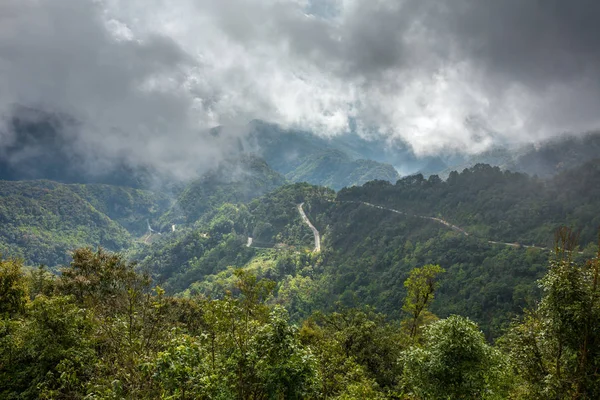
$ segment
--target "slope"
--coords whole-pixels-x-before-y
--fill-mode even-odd
[[[122,250],[131,246],[136,236],[143,232],[147,220],[154,218],[163,213],[169,199],[151,192],[128,188],[105,185],[67,185],[50,181],[0,181],[0,222],[2,226],[0,233],[0,252],[7,256],[17,256],[22,258],[29,264],[43,264],[54,266],[68,262],[70,250],[82,246],[101,246],[111,250]]]
[[[246,151],[256,151],[276,170],[285,175],[287,179],[293,182],[307,182],[317,185],[330,187],[337,190],[343,187],[363,184],[369,180],[380,179],[394,182],[400,177],[392,165],[384,163],[371,159],[364,159],[365,155],[356,150],[356,141],[360,141],[364,145],[369,142],[356,137],[352,144],[346,144],[343,138],[325,139],[308,132],[282,129],[276,125],[258,121],[254,121],[249,124],[250,133],[244,147]]]
[[[335,198],[332,190],[303,183],[283,186],[270,193],[245,204],[224,204],[219,207],[206,212],[193,224],[174,233],[164,234],[148,247],[139,248],[132,256],[140,261],[142,267],[152,272],[156,280],[170,292],[183,291],[195,282],[202,281],[209,275],[216,274],[230,267],[242,267],[248,263],[258,254],[269,252],[309,250],[314,249],[314,234],[298,212],[297,205],[304,202],[308,210]],[[248,237],[253,237],[252,246],[247,246]]]
[[[383,164],[370,160],[353,160],[344,153],[338,150],[327,150],[325,151],[320,151],[305,157],[299,165],[292,171],[286,174],[286,178],[294,182],[308,182],[319,185],[330,187],[337,190],[346,187],[361,185],[369,181],[377,179],[394,182],[400,177],[397,172],[390,164]]]
[[[179,195],[171,208],[160,220],[161,227],[169,227],[173,224],[191,224],[198,220],[203,214],[216,208],[225,203],[244,203],[271,191],[286,183],[285,178],[270,168],[264,160],[252,155],[244,155],[238,158],[224,161],[215,169],[188,184]]]

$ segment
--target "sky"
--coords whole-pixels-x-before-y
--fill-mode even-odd
[[[592,0],[134,0],[0,0],[0,120],[7,121],[17,104],[67,115],[79,122],[71,140],[77,149],[130,157],[134,160],[152,159],[185,170],[184,159],[211,164],[233,142],[232,137],[246,134],[240,127],[227,137],[216,139],[198,133],[218,125],[239,127],[256,118],[329,136],[344,134],[352,120],[361,135],[381,135],[407,143],[417,155],[434,155],[450,151],[477,153],[497,144],[535,142],[564,133],[579,133],[600,128],[600,2]],[[6,125],[0,132],[0,148],[16,140]]]

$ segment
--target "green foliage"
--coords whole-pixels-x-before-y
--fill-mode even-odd
[[[318,313],[315,317],[306,320],[301,331],[302,340],[313,348],[319,360],[322,383],[321,393],[326,396],[340,396],[346,398],[357,391],[366,393],[378,393],[374,398],[381,395],[382,391],[392,393],[397,390],[401,373],[398,361],[402,347],[401,343],[406,341],[397,326],[387,323],[383,314],[377,314],[371,307],[362,309],[345,309],[329,314]]]
[[[235,289],[221,300],[198,299],[188,300],[166,297],[160,287],[150,288],[147,277],[136,272],[133,265],[124,260],[122,256],[101,250],[79,249],[73,254],[73,261],[50,286],[42,268],[31,274],[29,287],[36,288],[37,296],[20,314],[5,315],[0,324],[0,396],[7,399],[136,398],[208,398],[288,398],[295,399],[316,397],[319,385],[315,359],[309,349],[301,343],[296,328],[290,324],[284,309],[267,305],[275,282],[258,278],[248,272],[236,271]],[[15,263],[18,269],[10,268],[13,278],[26,281],[20,264]],[[5,296],[0,306],[7,307],[13,303]],[[28,301],[24,291],[23,301]]]
[[[552,263],[548,272],[540,282],[543,292],[542,300],[537,307],[527,313],[521,321],[515,324],[502,339],[503,345],[510,355],[513,364],[522,380],[515,397],[545,399],[568,398],[594,399],[600,397],[600,386],[597,375],[600,364],[600,291],[598,284],[600,269],[600,260],[596,258],[583,264],[572,262],[569,253],[562,253],[566,257],[560,257]]]
[[[426,265],[420,268],[416,268],[411,271],[409,278],[403,283],[407,290],[407,294],[402,309],[410,315],[410,319],[408,322],[409,336],[414,339],[417,335],[425,313],[428,307],[433,301],[435,291],[439,285],[436,280],[437,276],[446,271],[438,265]]]
[[[102,307],[107,307],[112,312],[116,311],[125,301],[125,297],[130,296],[132,290],[141,291],[148,288],[150,283],[149,278],[138,274],[134,269],[134,264],[125,261],[121,255],[107,252],[100,248],[95,252],[89,248],[76,249],[72,256],[73,260],[68,268],[61,268],[61,274],[58,280],[58,290],[63,294],[72,296],[77,303],[87,308],[92,308],[97,310]]]
[[[240,268],[246,266],[259,252],[254,247],[298,249],[314,247],[314,240],[312,232],[302,220],[297,209],[297,204],[304,202],[307,209],[314,211],[331,204],[327,201],[335,197],[332,190],[307,184],[295,184],[281,187],[268,195],[254,200],[246,205],[224,204],[218,208],[208,211],[189,229],[184,229],[172,235],[165,235],[149,246],[134,252],[132,256],[141,260],[140,265],[153,273],[155,278],[171,293],[184,291],[194,285],[195,289],[222,273],[231,276],[231,271],[227,268]],[[279,280],[285,278],[286,274],[282,272],[269,277]],[[247,237],[253,237],[253,248],[246,247]]]
[[[229,160],[220,164],[218,168],[193,181],[184,188],[173,206],[161,219],[161,225],[182,224],[191,224],[198,220],[203,214],[221,206],[225,203],[245,203],[273,190],[286,182],[284,178],[268,166],[264,160],[253,156],[243,156],[236,160]]]
[[[331,313],[318,313],[303,321],[301,330],[291,323],[286,309],[277,304],[277,283],[256,274],[296,273],[289,282],[304,276],[308,258],[292,253],[271,260],[268,268],[233,269],[229,286],[224,286],[219,298],[195,297],[186,299],[169,297],[121,255],[100,250],[79,249],[74,252],[72,263],[54,278],[41,268],[26,275],[19,261],[2,261],[2,279],[16,296],[3,296],[0,305],[5,312],[0,322],[0,397],[8,399],[119,399],[126,398],[153,399],[355,399],[415,398],[448,399],[558,398],[597,398],[598,336],[600,321],[597,284],[600,265],[597,258],[583,265],[572,262],[573,246],[563,248],[541,283],[544,296],[538,307],[517,322],[500,342],[499,349],[487,343],[477,325],[466,317],[452,316],[427,325],[420,340],[413,340],[398,322],[391,321],[370,307],[340,308]],[[404,302],[409,313],[424,313],[436,288],[435,278],[443,271],[439,265],[428,265],[412,270],[406,279],[407,297]],[[28,290],[35,299],[29,301]]]
[[[144,190],[133,189],[128,187],[98,184],[76,185],[68,185],[72,191],[91,204],[94,208],[122,226],[129,232],[134,235],[140,236],[147,232],[147,220],[153,221],[157,219],[167,210],[170,205],[171,201],[170,197],[165,194]]]
[[[511,378],[509,374],[508,363],[501,353],[487,344],[476,324],[463,317],[452,316],[446,319],[438,321],[425,328],[424,339],[424,347],[412,347],[403,354],[404,373],[403,378],[410,397],[433,399],[502,399],[506,398]]]
[[[51,297],[39,296],[28,307],[26,319],[2,321],[1,333],[2,341],[0,352],[0,385],[2,398],[27,399],[44,398],[48,399],[69,398],[82,398],[85,393],[85,386],[93,373],[93,366],[96,359],[90,334],[93,330],[93,322],[89,313],[73,304],[70,298],[62,296]]]
[[[47,181],[32,181],[14,182],[0,181],[0,249],[6,256],[21,257],[28,264],[45,264],[53,267],[68,262],[70,252],[80,246],[101,246],[114,251],[129,247],[134,243],[131,234],[138,234],[146,229],[146,220],[154,218],[164,210],[167,201],[164,196],[155,195],[151,192],[105,185],[68,185]]]
[[[22,270],[22,262],[14,259],[3,260],[0,254],[0,316],[6,314],[9,316],[23,312],[28,299],[28,289],[26,280]]]
[[[330,204],[319,213],[320,217],[314,218],[321,230],[323,251],[313,265],[311,279],[317,283],[318,291],[313,295],[312,310],[330,310],[331,305],[341,300],[348,308],[368,303],[396,320],[405,317],[401,309],[406,293],[404,283],[412,269],[430,264],[439,265],[448,272],[436,293],[436,300],[429,310],[442,318],[455,313],[465,315],[479,323],[489,337],[498,337],[513,318],[521,314],[521,310],[540,296],[535,281],[543,275],[549,252],[538,249],[493,245],[472,236],[467,237],[433,221],[394,213],[360,204],[340,202]],[[290,308],[292,315],[297,310]]]
[[[354,160],[342,151],[336,150],[318,150],[318,151],[303,158],[301,162],[296,168],[285,175],[288,180],[295,182],[309,182],[316,185],[325,186],[338,190],[344,187],[348,187],[362,184],[375,179],[385,180],[395,182],[399,177],[399,175],[392,165],[385,164],[370,160]]]

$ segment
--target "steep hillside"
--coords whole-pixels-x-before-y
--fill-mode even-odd
[[[400,176],[392,165],[380,162],[375,158],[369,158],[380,153],[376,151],[357,151],[378,146],[355,135],[344,135],[340,138],[326,139],[317,136],[309,132],[288,130],[284,130],[277,126],[259,121],[254,121],[249,125],[250,133],[247,145],[247,150],[257,152],[277,171],[285,175],[287,179],[293,182],[306,182],[317,185],[330,187],[337,190],[347,186],[361,185],[370,180],[377,179],[395,182]]]
[[[293,251],[311,249],[314,245],[312,232],[303,221],[297,209],[298,204],[305,202],[307,210],[314,204],[322,204],[334,199],[335,194],[332,190],[307,184],[295,184],[282,187],[247,204],[225,204],[204,213],[196,223],[175,232],[164,234],[148,247],[140,247],[132,256],[140,260],[142,267],[152,271],[156,280],[171,292],[183,291],[192,284],[230,267],[244,267],[257,253],[270,248],[277,248],[273,251]],[[248,246],[248,237],[253,238],[252,247]]]
[[[150,192],[127,188],[104,185],[69,185],[48,181],[0,181],[0,252],[7,256],[17,256],[22,258],[29,264],[34,265],[40,263],[53,266],[69,261],[69,251],[80,246],[100,246],[113,250],[121,250],[131,246],[135,237],[146,230],[146,220],[154,218],[163,212],[168,202],[166,198]]]
[[[147,232],[147,225],[148,221],[153,221],[157,219],[170,207],[172,200],[169,195],[149,191],[132,189],[127,187],[101,184],[74,184],[69,186],[69,189],[90,203],[93,207],[121,225],[131,233],[138,236]]]
[[[171,209],[161,218],[161,225],[167,228],[174,224],[191,224],[198,220],[204,213],[219,207],[225,203],[244,203],[271,191],[287,182],[285,178],[270,168],[264,160],[254,156],[245,155],[236,159],[224,161],[214,170],[188,184],[179,195]]]
[[[286,178],[294,182],[308,182],[319,185],[330,187],[337,190],[346,187],[361,185],[371,180],[377,179],[394,182],[400,177],[397,171],[390,165],[384,164],[369,160],[353,160],[343,152],[336,150],[328,150],[315,153],[304,158],[302,162],[293,171],[286,173]]]
[[[66,262],[68,258],[68,250],[87,245],[101,246],[114,250],[122,249],[131,243],[132,238],[126,230],[72,191],[68,186],[48,181],[16,182],[1,181],[0,186],[0,219],[2,226],[0,233],[0,246],[3,254],[22,257],[30,264],[44,263],[52,266]]]

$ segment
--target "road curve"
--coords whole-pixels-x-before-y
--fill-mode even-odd
[[[358,202],[360,203],[372,207],[404,215],[425,219],[428,219],[444,225],[466,236],[470,234],[463,229],[444,220],[440,218],[433,217],[423,216],[412,214],[410,214],[397,210],[381,206],[366,202]]]
[[[366,202],[358,201],[348,201],[351,202],[362,204],[372,207],[388,211],[395,213],[419,218],[431,220],[444,225],[466,236],[470,234],[463,229],[444,220],[440,218],[410,214],[397,210],[381,206]],[[487,242],[490,244],[494,244],[506,246],[516,248],[536,248],[542,250],[549,250],[549,248],[532,245],[526,245],[518,243],[511,243],[495,241],[488,240]]]
[[[300,203],[297,207],[300,214],[303,220],[309,227],[312,231],[314,236],[315,246],[313,252],[321,252],[320,234],[318,231],[312,224],[306,215],[303,209],[303,204],[305,203]]]

